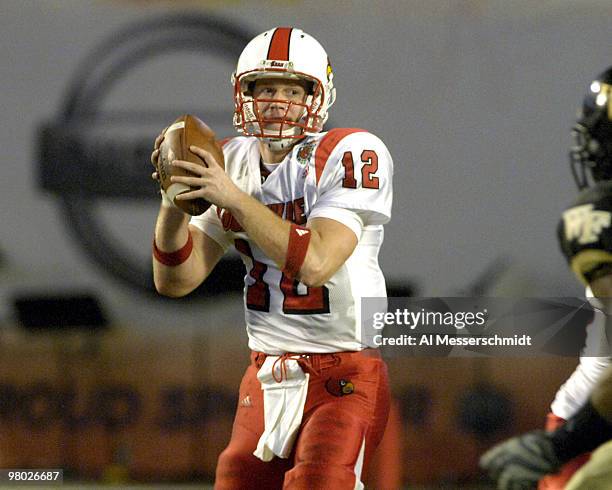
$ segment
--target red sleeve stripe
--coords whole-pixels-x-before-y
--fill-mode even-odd
[[[289,47],[292,28],[288,27],[279,27],[273,33],[268,52],[267,59],[272,60],[280,60],[285,61],[289,60]]]
[[[360,132],[365,132],[365,130],[356,128],[337,128],[329,131],[321,140],[315,152],[315,160],[316,184],[318,184],[328,159],[330,155],[341,140],[345,137],[353,133]]]

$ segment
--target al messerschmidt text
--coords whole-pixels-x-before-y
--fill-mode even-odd
[[[458,336],[446,334],[425,334],[418,336],[405,334],[395,337],[383,337],[382,334],[374,335],[374,344],[378,346],[383,346],[387,345],[396,346],[406,345],[410,346],[431,345],[466,346],[531,346],[531,336],[527,335],[514,335],[511,337],[504,337],[497,335],[478,337],[464,335]]]

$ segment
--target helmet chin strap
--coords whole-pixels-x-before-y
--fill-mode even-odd
[[[301,140],[292,138],[260,138],[263,143],[272,151],[276,152],[286,150],[292,147],[296,143]]]
[[[261,140],[270,150],[275,152],[287,150],[289,149],[304,137],[304,135],[298,138],[292,137],[281,137],[292,133],[296,136],[300,128],[294,127],[279,134],[280,137],[260,137]]]

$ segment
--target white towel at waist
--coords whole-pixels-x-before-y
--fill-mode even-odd
[[[257,375],[263,389],[265,429],[253,454],[263,461],[270,461],[276,456],[283,458],[289,457],[302,420],[304,407],[307,395],[309,374],[303,372],[296,360],[291,358],[278,360],[280,356],[267,356]]]

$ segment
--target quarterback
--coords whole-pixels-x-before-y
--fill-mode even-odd
[[[592,82],[584,100],[581,114],[573,129],[574,143],[570,153],[572,173],[581,192],[573,205],[564,212],[559,228],[559,238],[562,251],[575,274],[587,287],[586,296],[595,308],[594,320],[587,328],[587,342],[577,369],[556,393],[546,425],[548,433],[536,432],[512,439],[493,449],[482,458],[482,465],[498,479],[499,489],[522,488],[537,488],[541,490],[558,490],[575,487],[574,473],[589,460],[591,450],[612,435],[604,422],[595,422],[596,430],[586,428],[594,417],[590,399],[596,386],[610,398],[612,382],[610,359],[612,320],[612,307],[609,300],[612,295],[612,102],[612,66]],[[585,486],[581,488],[612,488],[611,475],[607,472],[605,486]],[[585,440],[576,443],[578,436],[566,437],[569,432],[576,434],[582,432]],[[601,413],[610,420],[609,410],[601,409]],[[550,450],[551,440],[556,441],[554,451]]]
[[[192,146],[191,151],[206,161],[206,168],[179,159],[172,163],[194,174],[172,180],[196,188],[176,199],[204,198],[213,204],[204,214],[190,218],[163,196],[155,229],[154,248],[154,282],[162,295],[183,296],[203,282],[226,251],[233,245],[245,263],[244,303],[251,362],[242,380],[231,439],[217,462],[215,489],[273,489],[362,488],[361,475],[384,432],[389,408],[389,391],[386,366],[377,351],[360,334],[360,297],[386,297],[385,281],[377,261],[383,238],[383,226],[391,217],[393,163],[385,144],[373,134],[357,128],[322,129],[335,98],[332,69],[325,49],[311,36],[297,28],[279,27],[259,34],[245,46],[232,77],[235,110],[234,125],[240,135],[223,142],[225,172],[205,149]],[[152,162],[156,166],[163,134],[156,139]]]

